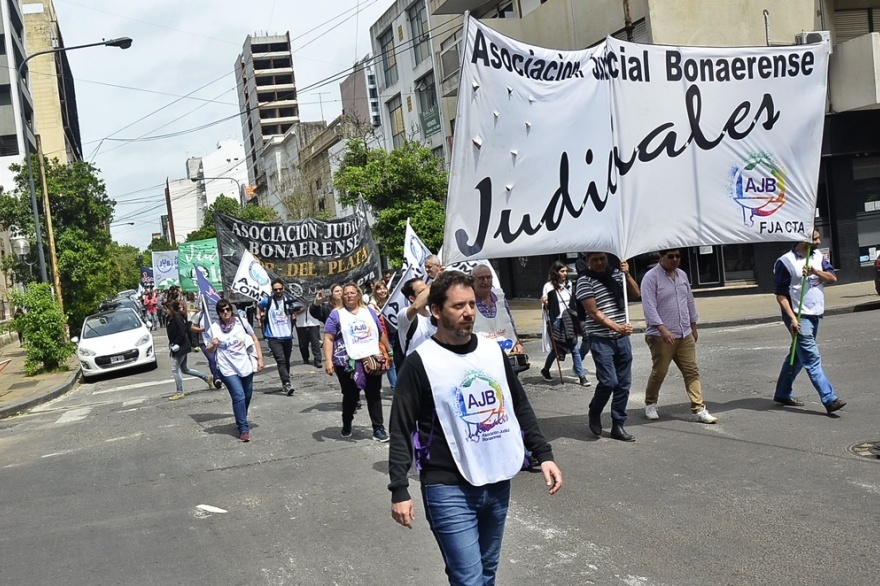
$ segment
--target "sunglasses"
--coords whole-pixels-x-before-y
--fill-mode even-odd
[[[479,276],[475,277],[475,280],[492,280],[492,276],[490,275],[486,275],[484,276]]]
[[[673,260],[680,259],[682,255],[674,253],[670,253],[665,255],[667,259]]]
[[[272,288],[273,292],[282,292],[285,290],[282,288]]]
[[[218,313],[232,312],[230,311],[232,311],[231,307],[224,307],[222,308],[218,308]]]

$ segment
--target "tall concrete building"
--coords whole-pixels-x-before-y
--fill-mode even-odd
[[[795,45],[830,35],[833,50],[829,68],[828,98],[820,168],[815,225],[842,283],[871,279],[874,259],[880,252],[880,22],[880,0],[779,0],[762,4],[746,0],[711,1],[699,0],[494,0],[427,0],[441,97],[443,134],[451,142],[454,131],[462,40],[461,22],[465,11],[501,33],[527,43],[560,50],[579,49],[600,43],[607,35],[638,42],[668,45],[726,47]],[[733,287],[747,292],[772,291],[772,262],[789,247],[785,242],[694,247],[683,251],[682,268],[687,271],[695,288]],[[502,259],[498,270],[506,292],[518,296],[538,296],[554,256]],[[630,263],[638,276],[647,268],[650,258],[635,258]],[[400,38],[399,29],[394,28],[391,35]]]
[[[430,33],[427,0],[418,0],[414,3],[408,0],[398,0],[369,28],[374,54],[378,56],[376,67],[378,94],[385,141],[384,148],[389,151],[402,146],[405,140],[412,140],[428,146],[438,158],[445,159],[445,144],[433,57],[433,44]]]
[[[247,204],[246,195],[243,191],[248,182],[245,151],[240,141],[233,139],[226,139],[218,142],[216,150],[200,158],[193,158],[188,161],[188,176],[191,180],[198,179],[198,186],[200,190],[200,198],[206,206],[212,205],[220,195],[234,199],[243,205]]]
[[[40,135],[43,154],[50,159],[57,158],[64,163],[82,159],[82,150],[74,81],[66,53],[62,52],[33,58],[28,64],[35,112],[36,132]],[[52,0],[21,0],[26,32],[26,47],[28,55],[65,46]]]
[[[283,35],[247,36],[242,52],[236,59],[235,72],[241,116],[244,147],[247,154],[247,170],[249,182],[256,187],[257,203],[265,205],[266,178],[261,162],[264,142],[276,137],[282,137],[299,119],[299,113],[289,32]]]
[[[14,189],[13,173],[9,169],[10,163],[21,163],[26,152],[35,152],[35,136],[29,128],[23,126],[23,118],[30,125],[34,118],[34,105],[29,82],[30,77],[26,68],[24,84],[19,78],[18,67],[28,55],[26,48],[24,18],[18,2],[6,1],[0,3],[0,83],[0,186],[5,192]]]

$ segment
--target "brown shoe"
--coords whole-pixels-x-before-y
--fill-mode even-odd
[[[827,413],[830,414],[841,409],[846,406],[846,402],[839,399],[836,399],[830,403],[825,405]]]
[[[787,406],[804,406],[804,402],[800,399],[796,397],[791,397],[782,399],[778,398],[774,398],[774,402]]]

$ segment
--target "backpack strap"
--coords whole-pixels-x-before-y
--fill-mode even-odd
[[[404,348],[404,356],[408,355],[408,350],[413,336],[416,330],[419,317],[419,314],[417,314],[415,319],[411,323],[408,329],[406,336]]]

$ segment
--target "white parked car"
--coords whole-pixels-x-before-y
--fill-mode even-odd
[[[78,345],[77,356],[80,361],[84,379],[106,373],[148,364],[155,368],[157,363],[152,335],[149,328],[135,311],[128,308],[101,312],[85,318],[80,338],[73,337],[71,341]]]

